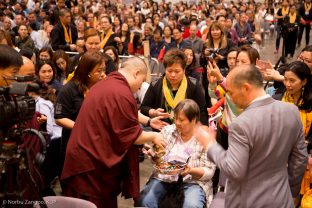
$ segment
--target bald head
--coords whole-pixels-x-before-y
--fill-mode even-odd
[[[120,68],[119,71],[124,71],[129,72],[133,70],[138,70],[141,72],[139,73],[146,74],[147,72],[147,66],[144,60],[140,58],[136,57],[131,57],[133,58],[129,58],[124,62],[122,63]]]
[[[192,38],[196,37],[197,30],[197,26],[195,25],[191,25],[190,28],[190,35]]]
[[[120,73],[124,76],[128,83],[133,93],[137,92],[140,88],[142,84],[145,80],[147,75],[147,66],[144,61],[144,60],[137,57],[133,57],[128,59],[121,65],[121,66],[119,70]]]
[[[253,86],[257,88],[263,88],[263,78],[259,70],[253,65],[239,65],[241,66],[237,66],[232,70],[230,72],[227,79],[227,82],[231,82],[234,86],[239,87],[241,87],[244,83],[248,83]]]
[[[26,57],[22,56],[23,60],[23,64],[20,69],[19,71],[19,75],[30,75],[34,76],[35,74],[35,68],[34,64],[31,60]]]

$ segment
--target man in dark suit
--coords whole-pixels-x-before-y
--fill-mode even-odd
[[[77,29],[75,25],[71,24],[71,15],[69,10],[65,9],[61,9],[59,12],[59,20],[60,20],[54,27],[51,33],[51,43],[53,50],[56,50],[61,49],[67,51],[76,51],[76,45],[73,43],[76,43],[78,36],[78,34]]]
[[[305,141],[302,124],[297,107],[295,105],[275,100],[265,93],[263,86],[263,79],[261,74],[255,66],[251,65],[235,67],[229,74],[227,78],[227,91],[233,102],[240,108],[245,110],[232,122],[229,128],[229,147],[226,152],[215,140],[214,135],[199,128],[196,137],[207,149],[208,158],[216,164],[228,179],[227,188],[225,199],[225,207],[238,208],[265,208],[278,207],[289,208],[294,207],[294,203],[293,198],[299,197],[300,186],[303,175],[306,168],[307,158],[307,151],[304,142]]]

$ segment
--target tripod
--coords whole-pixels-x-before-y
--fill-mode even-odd
[[[37,168],[31,166],[31,161],[26,149],[19,149],[17,143],[17,142],[6,140],[2,142],[0,160],[0,169],[1,173],[0,178],[0,204],[5,208],[10,207],[21,207],[25,208],[32,207],[36,204],[43,208],[48,208],[44,201],[40,193],[39,186],[35,179],[36,176],[40,178],[40,173],[35,169]]]

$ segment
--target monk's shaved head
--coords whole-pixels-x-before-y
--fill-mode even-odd
[[[120,71],[124,70],[129,71],[133,69],[139,69],[141,73],[146,74],[147,72],[147,66],[143,58],[136,57],[132,57],[130,58],[129,58],[124,62],[121,64]]]

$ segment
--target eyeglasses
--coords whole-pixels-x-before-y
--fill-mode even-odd
[[[310,64],[312,63],[312,60],[306,59],[305,60],[302,56],[298,56],[298,60],[302,61],[303,63]]]

